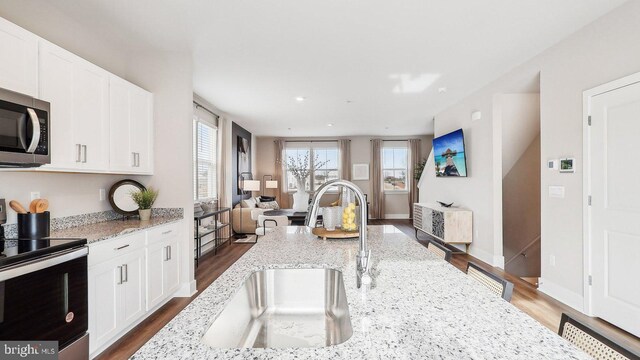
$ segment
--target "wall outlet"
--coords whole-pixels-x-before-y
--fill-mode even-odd
[[[32,191],[30,194],[30,200],[32,201],[36,199],[40,199],[41,197],[40,192],[38,191]]]
[[[551,266],[555,267],[556,265],[556,260],[555,255],[550,255],[550,257],[549,261]]]
[[[105,201],[106,199],[106,190],[104,189],[99,189],[99,201]]]

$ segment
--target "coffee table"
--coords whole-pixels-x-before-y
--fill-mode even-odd
[[[277,210],[273,210],[265,211],[262,215],[269,216],[287,216],[290,221],[291,221],[291,225],[304,225],[306,217],[308,212],[304,211],[305,212],[297,212],[292,209],[281,209]],[[318,215],[318,220],[322,219],[322,215]]]

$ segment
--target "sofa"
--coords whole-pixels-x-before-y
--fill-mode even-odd
[[[257,222],[258,216],[267,211],[275,209],[273,208],[260,208],[260,203],[264,203],[268,201],[262,201],[260,197],[243,200],[232,209],[232,228],[234,233],[247,234],[255,234],[257,226]],[[271,204],[274,200],[268,199]],[[275,207],[279,208],[276,202]]]

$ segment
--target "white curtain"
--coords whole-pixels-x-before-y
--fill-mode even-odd
[[[227,191],[228,174],[230,169],[227,169],[227,163],[226,159],[230,156],[228,139],[226,135],[229,130],[229,120],[221,116],[218,120],[217,163],[218,164],[217,168],[218,174],[217,179],[219,207],[231,207],[231,202],[230,195]],[[223,230],[220,236],[224,238],[230,236],[230,232],[231,226],[227,226]],[[230,219],[228,218],[227,213],[224,213],[221,218],[222,223],[229,223]]]
[[[420,147],[421,143],[421,139],[408,139],[409,161],[409,167],[407,176],[410,184],[409,191],[409,199],[408,197],[410,218],[413,218],[413,204],[418,202],[418,190],[417,186],[418,180],[415,179],[415,170],[421,160],[421,149]]]
[[[371,182],[371,195],[370,200],[371,205],[370,207],[371,217],[375,219],[385,219],[385,199],[382,178],[382,163],[381,154],[383,142],[381,139],[372,139],[371,144],[372,149],[371,156],[371,173],[372,177]]]

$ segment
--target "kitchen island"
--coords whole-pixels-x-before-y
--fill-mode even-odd
[[[132,359],[432,359],[588,359],[588,356],[448,263],[435,257],[422,246],[392,226],[369,226],[369,247],[372,253],[374,283],[368,288],[357,289],[356,285],[355,260],[359,240],[321,240],[312,235],[307,227],[279,227],[264,237],[138,351]],[[269,268],[330,268],[342,270],[353,330],[351,338],[341,344],[328,347],[275,349],[271,348],[213,348],[200,341],[218,315],[253,271]]]

